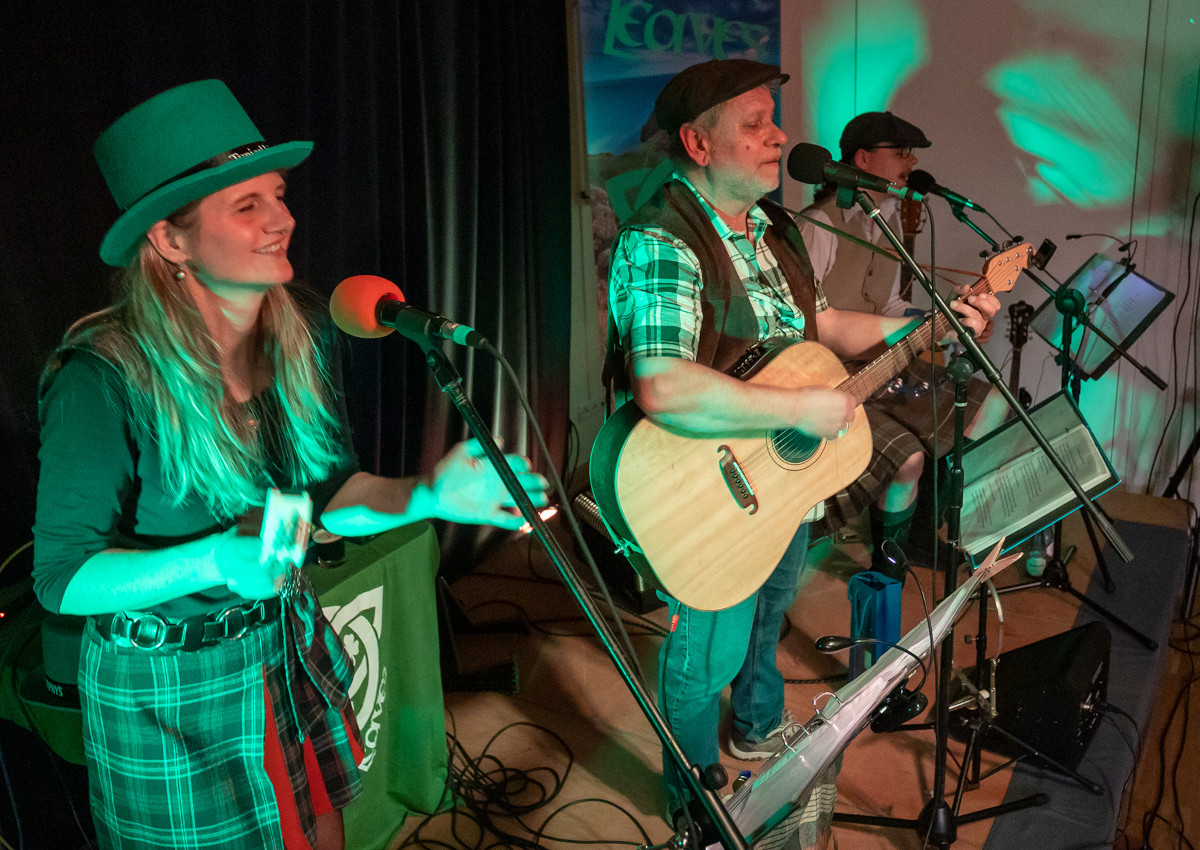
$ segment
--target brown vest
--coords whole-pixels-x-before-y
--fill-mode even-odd
[[[822,281],[822,289],[830,306],[838,309],[880,314],[888,302],[895,279],[898,263],[861,246],[846,240],[839,240],[834,264]],[[876,228],[869,228],[870,221],[865,215],[855,217],[847,228],[845,211],[836,206],[836,194],[808,206],[803,212],[819,210],[829,216],[833,226],[889,250],[891,246],[882,232]],[[898,216],[887,222],[898,234],[902,233]],[[873,239],[868,232],[872,229],[876,231]]]
[[[696,362],[721,371],[728,371],[750,347],[760,342],[758,321],[745,289],[725,246],[693,192],[683,183],[673,180],[666,184],[626,222],[625,227],[657,226],[680,239],[696,254],[700,265],[702,319]],[[815,287],[811,265],[798,230],[792,218],[777,205],[764,198],[757,203],[772,221],[763,238],[774,255],[798,308],[804,316],[806,340],[816,340]],[[610,310],[609,318],[608,349],[605,365],[605,382],[619,390],[629,389],[624,357]]]

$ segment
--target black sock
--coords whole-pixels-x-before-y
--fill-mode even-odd
[[[873,570],[903,583],[905,574],[903,558],[899,564],[886,557],[883,544],[884,540],[890,540],[901,547],[907,540],[915,508],[915,502],[898,512],[886,512],[874,505],[869,508],[869,517],[871,540],[871,561]]]

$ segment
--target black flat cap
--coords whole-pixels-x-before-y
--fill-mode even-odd
[[[709,108],[776,80],[781,84],[789,79],[789,75],[780,72],[780,67],[743,59],[714,59],[687,67],[669,80],[656,100],[655,116],[659,126],[674,137],[682,125],[693,120]]]
[[[868,112],[860,114],[849,121],[844,129],[839,143],[843,161],[849,161],[857,149],[867,149],[883,144],[888,144],[906,147],[919,148],[929,147],[931,143],[918,127],[896,116],[890,112]]]

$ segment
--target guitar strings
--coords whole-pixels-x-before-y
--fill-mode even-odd
[[[919,353],[910,340],[927,333],[940,341],[950,328],[949,319],[939,313],[913,329],[869,364],[840,383],[838,387],[854,397],[860,405],[888,382],[879,380],[875,372],[895,374],[913,361],[924,348]],[[773,453],[784,456],[814,439],[795,429],[774,431],[765,443],[737,463],[747,483],[754,490],[753,475],[775,464]],[[1019,274],[1024,265],[1020,263],[1019,250],[1014,250],[993,259],[1004,259],[1000,264],[990,262],[983,275],[961,298],[966,298],[985,292],[996,292],[991,276],[1001,276],[1009,270]],[[932,323],[932,332],[925,328]],[[885,362],[889,369],[880,369]],[[816,441],[818,445],[827,441]]]
[[[895,375],[903,368],[915,360],[919,353],[927,349],[922,347],[918,353],[910,339],[929,332],[926,327],[932,323],[932,336],[936,339],[943,337],[951,327],[945,315],[937,314],[919,325],[868,365],[839,384],[839,388],[851,395],[861,404],[886,384],[875,373]],[[774,454],[785,456],[791,451],[814,439],[794,428],[772,431],[772,437],[737,463],[750,489],[754,488],[753,476],[763,469],[769,469],[775,463]],[[1008,271],[1007,267],[1015,258],[987,270],[963,297],[995,291],[992,281],[993,275]],[[1019,273],[1022,266],[1018,264],[1015,270]],[[817,439],[818,446],[826,441]],[[886,363],[889,369],[880,368]]]
[[[909,338],[927,333],[928,319],[887,350],[868,366],[843,381],[838,388],[853,396],[860,404],[880,389],[887,381],[880,381],[876,373],[893,375],[913,361],[918,354]],[[775,464],[773,455],[777,453],[784,456],[813,439],[793,428],[775,432],[764,444],[739,461],[739,466],[749,485],[753,489],[752,477],[763,469],[768,469]],[[948,331],[949,323],[944,316],[939,315],[933,318],[933,333],[938,339]],[[986,280],[976,285],[968,294],[976,294],[976,290],[988,284]],[[889,368],[881,369],[886,363]]]

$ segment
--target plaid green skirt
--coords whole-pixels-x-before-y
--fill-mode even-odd
[[[278,800],[263,761],[268,731],[267,696],[305,836],[315,845],[315,819],[304,761],[304,739],[310,737],[332,808],[344,807],[361,789],[350,738],[359,734],[350,711],[343,720],[344,688],[339,702],[335,688],[316,687],[307,666],[297,663],[296,646],[314,638],[319,645],[330,634],[312,598],[297,600],[309,622],[307,629],[290,625],[287,613],[276,622],[205,649],[189,652],[148,652],[101,639],[91,621],[84,635],[80,672],[85,755],[88,763],[92,812],[101,848],[284,848]],[[339,674],[349,675],[348,664],[340,670],[340,645],[319,647],[334,653]]]
[[[955,387],[944,375],[944,370],[936,366],[932,391],[891,393],[881,391],[864,403],[872,431],[872,454],[866,468],[854,482],[825,501],[825,518],[814,523],[813,536],[826,536],[851,523],[882,495],[900,467],[913,454],[920,452],[933,457],[935,433],[938,458],[945,456],[953,448]],[[991,389],[989,382],[973,377],[968,383],[965,423],[969,425]],[[907,390],[929,380],[930,368],[928,363],[918,362],[907,367],[900,375]],[[936,393],[936,419],[933,397]]]

